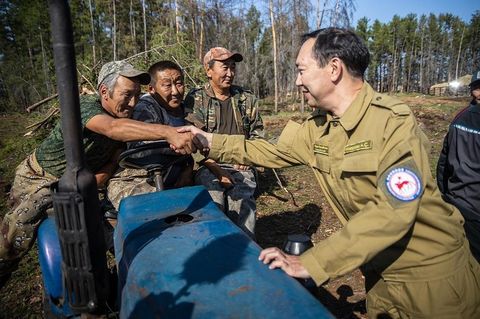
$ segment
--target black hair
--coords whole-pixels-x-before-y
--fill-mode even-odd
[[[179,71],[182,77],[184,76],[182,68],[177,64],[171,61],[167,60],[163,60],[158,62],[149,67],[148,72],[151,76],[151,80],[150,85],[154,86],[156,82],[156,74],[165,70],[171,70],[171,69]]]
[[[337,57],[343,61],[349,73],[353,76],[362,78],[370,60],[370,55],[368,49],[360,37],[353,31],[348,29],[347,29],[329,27],[331,28],[327,28],[321,29],[302,35],[302,44],[313,37],[315,40],[314,46],[312,52],[313,56],[318,63],[320,67],[324,67],[332,58]]]

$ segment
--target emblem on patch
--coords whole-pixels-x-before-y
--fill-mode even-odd
[[[417,198],[421,191],[421,184],[420,180],[416,174],[412,171],[406,168],[399,167],[394,169],[389,172],[386,178],[385,183],[389,193],[397,199],[403,201],[411,201]]]

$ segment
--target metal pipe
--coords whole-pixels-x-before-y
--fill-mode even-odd
[[[49,0],[49,8],[57,84],[60,101],[62,130],[66,163],[66,169],[59,181],[57,188],[53,193],[54,207],[62,254],[62,272],[64,277],[66,296],[73,310],[82,313],[104,313],[108,291],[108,274],[106,266],[106,252],[102,218],[96,182],[92,173],[87,169],[83,147],[83,137],[81,124],[80,107],[72,26],[69,6],[67,0]],[[67,258],[75,255],[80,258]],[[71,221],[63,224],[62,220]]]

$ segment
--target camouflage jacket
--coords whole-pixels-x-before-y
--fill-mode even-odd
[[[192,123],[208,132],[216,132],[218,127],[218,123],[220,116],[219,107],[220,109],[220,101],[216,98],[210,85],[207,82],[203,87],[195,88],[190,91],[185,99],[185,112],[188,113],[186,119]],[[259,113],[257,100],[254,94],[249,91],[237,86],[232,85],[230,89],[231,93],[231,104],[234,110],[234,116],[236,120],[237,127],[241,129],[247,138],[255,138],[264,137],[263,126],[263,122]]]

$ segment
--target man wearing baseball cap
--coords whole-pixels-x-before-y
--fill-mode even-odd
[[[193,89],[187,96],[185,100],[185,110],[192,113],[186,118],[208,132],[235,135],[243,135],[250,139],[263,137],[263,123],[258,110],[257,100],[253,93],[241,87],[233,85],[236,71],[236,62],[242,62],[243,56],[239,53],[234,52],[222,47],[214,47],[205,54],[203,64],[209,82],[202,87]],[[254,239],[256,206],[254,195],[257,184],[255,167],[226,163],[217,163],[210,159],[200,161],[200,167],[195,175],[195,182],[205,186],[216,203],[226,214],[230,218],[250,236]]]
[[[123,148],[124,142],[133,141],[166,139],[179,153],[192,153],[191,135],[179,133],[173,128],[165,125],[145,123],[129,119],[140,94],[140,84],[146,85],[150,83],[150,74],[137,70],[130,64],[124,61],[107,62],[101,69],[98,78],[98,87],[99,95],[80,95],[80,106],[83,141],[87,167],[94,173],[98,186],[102,187],[116,168],[118,155]],[[16,267],[21,257],[25,255],[34,243],[37,228],[41,220],[46,217],[46,210],[53,206],[49,187],[63,174],[66,167],[62,129],[59,122],[49,135],[32,154],[27,157],[17,168],[14,182],[10,194],[10,198],[14,205],[12,210],[5,215],[0,226],[0,288]]]
[[[472,75],[471,83],[469,84],[471,95],[473,98],[469,106],[458,113],[450,125],[449,130],[445,138],[443,148],[440,155],[437,167],[437,182],[444,200],[456,206],[460,211],[465,219],[464,227],[470,246],[473,255],[480,263],[480,104],[480,69]]]

